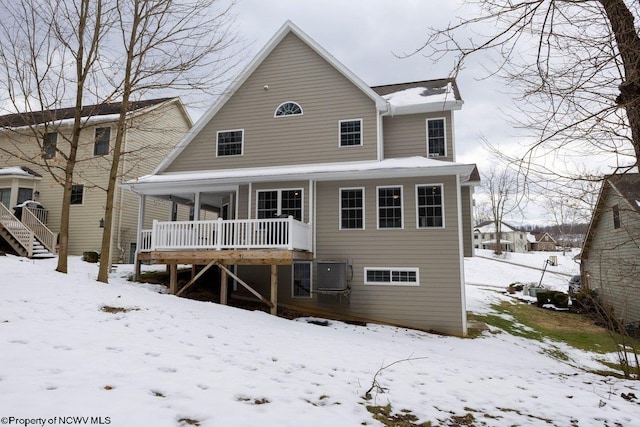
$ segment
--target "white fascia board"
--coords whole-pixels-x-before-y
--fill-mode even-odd
[[[152,195],[165,194],[175,192],[192,192],[198,189],[210,191],[215,187],[216,191],[239,185],[260,182],[296,181],[311,180],[322,182],[331,181],[362,179],[383,179],[417,177],[446,176],[459,176],[461,181],[467,180],[476,165],[459,164],[442,161],[443,165],[424,167],[390,168],[368,168],[364,170],[352,169],[337,170],[329,168],[304,171],[296,169],[289,172],[281,169],[277,172],[271,172],[266,168],[260,171],[256,170],[235,170],[231,173],[208,172],[176,173],[143,177],[138,180],[133,180],[126,182],[122,186],[137,193]]]
[[[464,101],[460,100],[454,101],[438,102],[400,106],[395,106],[391,105],[390,112],[391,116],[402,115],[424,113],[439,112],[453,110],[461,110]]]

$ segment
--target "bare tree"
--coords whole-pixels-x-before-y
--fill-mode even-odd
[[[101,248],[101,256],[98,281],[107,283],[111,259],[111,241],[114,199],[118,177],[122,145],[125,134],[129,100],[137,93],[180,88],[210,89],[212,84],[220,83],[220,79],[233,63],[234,56],[230,48],[235,44],[235,36],[231,31],[232,16],[230,11],[235,2],[224,3],[219,0],[199,0],[176,2],[169,0],[143,0],[123,1],[117,0],[115,4],[118,15],[117,28],[124,57],[113,57],[111,64],[117,71],[111,81],[122,101],[108,184],[104,215],[105,223]],[[120,69],[116,64],[124,64]]]
[[[2,101],[10,102],[16,111],[26,111],[24,119],[27,129],[19,132],[30,134],[40,150],[21,147],[19,142],[0,149],[23,160],[39,166],[50,173],[63,188],[59,242],[59,256],[56,271],[67,273],[69,217],[70,200],[82,124],[84,97],[99,58],[98,47],[104,34],[103,17],[103,2],[86,0],[54,2],[43,0],[25,0],[18,2],[2,0],[0,4],[0,11],[3,17],[0,27],[0,64],[3,73],[2,80],[8,97]],[[61,123],[54,113],[56,107],[66,100],[73,104],[73,123],[69,132],[61,133],[56,132]],[[45,141],[45,135],[55,131],[64,141]],[[33,113],[41,112],[38,119]]]
[[[517,0],[508,2],[497,0],[468,0],[460,10],[469,14],[441,28],[431,28],[425,43],[416,50],[436,61],[451,54],[456,56],[452,74],[457,74],[471,56],[484,52],[496,61],[492,65],[485,63],[489,75],[498,74],[505,78],[518,96],[518,108],[523,113],[514,118],[517,125],[529,131],[535,140],[520,160],[524,166],[537,174],[555,177],[566,174],[573,178],[571,171],[562,171],[558,162],[551,166],[538,160],[553,151],[566,154],[575,158],[589,158],[601,154],[609,156],[614,167],[624,171],[638,165],[640,154],[640,38],[634,22],[640,17],[640,9],[636,2],[621,0]]]
[[[495,237],[496,241],[494,250],[497,255],[502,254],[502,225],[506,216],[524,207],[526,192],[519,175],[514,171],[507,168],[500,170],[493,166],[488,172],[482,174],[482,187],[488,196],[491,210],[490,216],[495,228]]]

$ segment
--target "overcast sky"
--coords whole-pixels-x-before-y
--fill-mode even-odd
[[[240,0],[236,9],[239,34],[249,43],[248,61],[254,56],[288,19],[289,19],[370,86],[441,78],[449,76],[454,58],[435,64],[421,55],[400,59],[396,55],[414,51],[426,41],[428,26],[441,26],[453,20],[460,14],[459,1],[397,0]],[[480,64],[483,58],[477,57],[456,79],[465,104],[455,117],[455,127],[458,162],[477,163],[482,167],[488,166],[487,155],[480,142],[479,135],[483,134],[493,143],[502,146],[516,143],[515,133],[505,122],[498,109],[510,102],[508,97],[500,94],[500,81],[494,79],[478,81],[487,74]]]

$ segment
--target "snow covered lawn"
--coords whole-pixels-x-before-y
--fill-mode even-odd
[[[333,321],[326,326],[282,319],[260,312],[248,311],[161,294],[161,287],[126,282],[131,266],[119,266],[107,285],[95,283],[96,266],[71,257],[69,276],[54,272],[56,260],[31,260],[7,256],[0,258],[0,414],[2,425],[85,425],[140,426],[380,426],[365,406],[390,404],[395,414],[407,409],[418,418],[415,424],[430,421],[435,425],[450,425],[453,416],[473,415],[476,426],[594,426],[639,425],[640,404],[621,398],[621,393],[639,395],[637,382],[608,378],[585,372],[579,366],[594,367],[602,356],[563,348],[571,360],[561,361],[543,353],[550,345],[509,335],[485,332],[480,339],[462,339],[379,325],[355,326]],[[480,258],[465,260],[468,283],[505,287],[513,277],[529,274],[534,282],[540,279],[540,271],[516,272],[517,267]],[[490,313],[490,304],[508,298],[490,287],[469,285],[466,292],[470,311]],[[363,398],[381,367],[405,360],[379,372],[369,402]]]

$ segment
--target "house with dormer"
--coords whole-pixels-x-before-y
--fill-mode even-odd
[[[53,256],[56,252],[61,216],[66,159],[69,154],[75,109],[70,107],[50,110],[15,113],[0,116],[0,247],[28,257]],[[76,255],[100,250],[103,230],[107,187],[121,102],[113,102],[85,106],[82,110],[82,123],[70,199],[70,223],[68,241],[69,254]],[[118,181],[122,182],[153,171],[193,125],[189,115],[179,97],[131,101],[128,110]],[[137,195],[117,187],[114,201],[111,258],[114,263],[133,263],[137,241],[138,208]],[[189,207],[175,204],[166,200],[156,199],[148,206],[151,213],[164,219],[179,218],[188,219]]]
[[[181,296],[207,268],[220,271],[220,303],[239,293],[263,302],[276,314],[278,306],[319,315],[392,324],[459,335],[467,333],[463,258],[473,255],[472,192],[479,179],[475,165],[458,163],[454,132],[454,113],[464,105],[455,80],[448,78],[370,87],[292,22],[287,22],[275,35],[152,174],[128,181],[125,186],[139,195],[140,212],[137,269],[142,262],[167,263],[171,272],[171,292]],[[171,221],[156,217],[149,228],[148,202],[155,199],[170,200],[195,207],[194,221]],[[202,271],[181,288],[175,279],[178,264],[199,265]],[[217,220],[203,220],[203,214],[215,210],[221,212]]]

